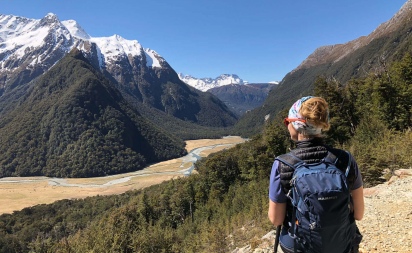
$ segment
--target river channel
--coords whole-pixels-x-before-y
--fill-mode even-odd
[[[52,203],[57,200],[64,199],[82,198],[90,196],[115,194],[119,194],[130,190],[139,189],[168,180],[192,174],[194,169],[194,163],[203,157],[207,157],[210,154],[228,148],[246,140],[236,136],[231,136],[220,139],[186,140],[187,155],[183,157],[150,165],[146,168],[138,171],[104,177],[90,178],[62,178],[40,177],[8,177],[0,179],[0,214],[13,212],[32,205]]]

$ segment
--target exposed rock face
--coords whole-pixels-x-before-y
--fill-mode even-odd
[[[0,15],[0,21],[2,33],[0,41],[1,45],[0,56],[0,90],[6,91],[22,83],[27,83],[45,72],[66,54],[70,48],[77,44],[70,35],[69,31],[62,26],[55,15],[49,14],[42,19],[34,21],[30,19],[8,15]]]

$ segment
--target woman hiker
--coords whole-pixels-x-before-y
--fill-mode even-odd
[[[347,180],[349,191],[351,196],[350,200],[350,214],[348,218],[352,227],[353,237],[350,250],[341,253],[358,252],[359,244],[362,238],[355,224],[355,220],[362,220],[364,213],[363,182],[356,162],[349,152],[339,149],[333,148],[325,144],[322,133],[330,128],[328,103],[322,98],[309,96],[297,100],[292,106],[289,111],[288,117],[284,122],[296,147],[288,153],[308,164],[319,163],[329,154],[336,158],[336,167],[344,172],[348,168]],[[284,252],[317,252],[312,249],[308,249],[308,243],[304,240],[293,240],[299,237],[299,233],[294,233],[295,229],[292,232],[290,227],[299,228],[297,221],[292,221],[294,209],[291,203],[291,199],[287,196],[291,188],[290,182],[293,176],[294,168],[276,159],[273,164],[270,178],[269,195],[269,205],[268,216],[271,222],[280,230],[277,240],[280,244],[281,248]]]

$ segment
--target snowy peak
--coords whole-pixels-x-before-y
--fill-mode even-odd
[[[223,74],[214,79],[212,78],[197,78],[189,75],[185,75],[181,73],[178,73],[179,77],[182,81],[191,86],[197,89],[202,91],[206,91],[212,88],[233,84],[247,84],[247,81],[245,81],[238,77],[237,75],[233,74]]]
[[[71,35],[80,39],[86,40],[90,40],[91,38],[78,23],[74,20],[66,20],[68,21],[63,21],[61,22],[69,31]]]
[[[109,59],[116,58],[119,56],[140,56],[143,50],[142,46],[135,40],[127,40],[118,35],[114,35],[109,37],[100,37],[90,38],[90,41],[96,44],[100,51],[104,56],[105,59]]]
[[[232,74],[223,74],[221,75],[215,79],[217,83],[221,84],[219,85],[237,84],[244,84],[245,82],[236,75]]]
[[[161,63],[165,60],[153,50],[143,48],[137,40],[127,40],[118,35],[114,35],[109,37],[91,37],[75,20],[60,21],[56,14],[49,13],[41,19],[32,19],[20,17],[12,15],[0,15],[0,72],[7,67],[16,68],[24,62],[30,65],[43,63],[48,59],[54,59],[54,62],[49,62],[48,65],[52,65],[60,59],[54,55],[52,58],[51,52],[62,52],[58,55],[63,55],[69,52],[73,47],[77,47],[84,52],[87,51],[85,44],[96,44],[100,62],[100,67],[103,68],[110,62],[116,62],[119,58],[140,57],[146,57],[146,66],[161,68]],[[47,55],[43,55],[39,58],[37,53],[49,51]],[[12,64],[5,61],[13,60]],[[51,50],[49,49],[50,45],[54,46]],[[28,59],[29,56],[34,59]]]
[[[92,64],[103,72],[107,72],[120,82],[135,78],[134,71],[142,72],[169,68],[167,62],[157,53],[151,49],[146,49],[136,40],[128,40],[116,34],[109,37],[92,37],[74,20],[60,21],[56,14],[49,13],[41,19],[33,19],[9,15],[0,15],[0,97],[10,87],[30,81],[48,70],[74,48],[79,49]],[[11,78],[18,76],[21,78]]]
[[[9,15],[0,15],[0,32],[1,36],[0,49],[0,55],[5,54],[0,60],[2,62],[8,59],[21,59],[30,52],[40,47],[46,43],[50,43],[54,45],[65,45],[62,40],[69,41],[71,37],[70,32],[61,24],[56,15],[52,14],[49,14],[40,20],[30,19]],[[49,38],[53,38],[53,42],[49,41]],[[53,37],[49,35],[53,33]]]
[[[136,40],[127,40],[120,36],[115,34],[115,35],[108,37],[98,37],[90,38],[90,41],[96,44],[100,50],[103,57],[107,62],[111,59],[115,59],[133,57],[141,57],[143,54],[145,57],[147,67],[155,68],[154,67],[160,68],[163,66],[161,64],[164,60],[158,53],[151,49],[147,48],[143,48],[140,43]]]
[[[47,15],[40,20],[40,24],[42,25],[47,24],[51,24],[60,22],[58,16],[53,13],[48,13]]]
[[[143,51],[145,51],[146,59],[146,66],[149,67],[156,67],[161,68],[161,62],[165,61],[164,60],[161,56],[156,53],[155,51],[148,48]]]

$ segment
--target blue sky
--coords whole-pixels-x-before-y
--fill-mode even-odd
[[[221,74],[236,74],[244,80],[251,82],[260,82],[279,81],[297,66],[319,46],[344,43],[370,33],[380,24],[389,20],[402,6],[407,0],[317,0],[313,1],[303,0],[146,0],[69,0],[0,0],[0,14],[12,14],[29,18],[40,19],[50,12],[55,14],[62,20],[75,19],[91,37],[104,37],[116,34],[130,40],[138,40],[144,48],[151,48],[161,55],[177,72],[191,75],[200,78],[208,77],[215,78]]]

